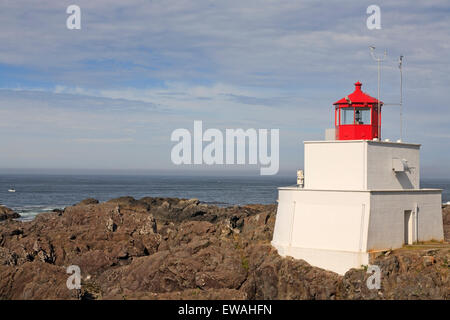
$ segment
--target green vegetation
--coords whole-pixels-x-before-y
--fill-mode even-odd
[[[248,260],[245,256],[243,257],[242,258],[241,263],[243,268],[248,272],[249,268],[249,264]]]

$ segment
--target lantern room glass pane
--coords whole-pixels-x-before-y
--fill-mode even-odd
[[[353,124],[354,122],[354,110],[351,106],[351,108],[342,108],[341,111],[341,124],[344,125],[349,124]]]
[[[371,123],[371,119],[370,108],[355,108],[355,124],[369,124]]]

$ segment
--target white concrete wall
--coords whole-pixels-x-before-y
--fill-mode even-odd
[[[413,237],[415,241],[443,240],[443,229],[441,207],[441,190],[435,189],[428,189],[404,191],[348,191],[314,190],[291,187],[279,188],[279,201],[272,244],[278,249],[280,255],[302,259],[313,265],[342,274],[351,268],[357,268],[368,263],[367,252],[400,248],[404,243],[404,210],[413,210],[415,220]]]
[[[414,241],[428,241],[433,240],[440,241],[444,240],[441,203],[441,190],[434,191],[420,190],[421,191],[399,192],[372,192],[371,197],[371,208],[367,246],[367,250],[371,251],[400,248],[404,243],[404,218],[405,210],[412,210],[414,222],[413,233]],[[418,208],[416,217],[416,207]]]
[[[416,189],[420,188],[420,157],[419,153],[420,145],[379,141],[356,140],[352,141],[305,141],[304,165],[305,173],[305,188],[310,189],[339,190],[395,190]],[[403,172],[393,172],[393,158],[408,160],[409,169]]]
[[[305,176],[305,188],[310,189],[352,190],[366,190],[366,169],[365,148],[366,144],[362,141],[321,141],[319,142],[305,142],[304,162]]]
[[[296,247],[282,246],[273,244],[277,249],[279,254],[284,257],[289,256],[307,261],[311,265],[343,275],[351,268],[360,268],[361,266],[369,264],[369,254],[364,252],[351,252],[330,250],[302,248]]]
[[[342,274],[351,268],[360,266],[368,263],[368,257],[366,253],[370,206],[369,208],[370,192],[325,191],[309,190],[297,188],[279,188],[279,202],[272,244],[277,248],[280,255],[284,256],[288,255],[298,259],[303,259],[312,265],[330,270]]]
[[[273,242],[284,245],[288,246],[291,242],[291,238],[293,230],[294,206],[295,197],[296,193],[282,190],[279,190],[278,203],[276,219],[274,229]]]
[[[420,186],[420,146],[416,145],[397,143],[373,142],[368,140],[367,155],[367,189],[371,190],[408,189],[418,189]],[[395,173],[392,169],[392,158],[405,159],[408,161],[409,170]]]
[[[274,232],[273,241],[280,244],[306,248],[315,248],[329,250],[352,251],[366,251],[367,225],[368,227],[370,194],[366,192],[354,192],[322,191],[299,189],[281,189],[279,191],[279,202]]]
[[[441,207],[441,190],[433,189],[420,189],[419,173],[419,145],[397,143],[357,140],[353,141],[327,141],[305,142],[305,188],[289,187],[279,189],[279,202],[272,244],[276,247],[281,255],[288,255],[298,259],[303,259],[312,265],[343,274],[350,268],[357,268],[368,263],[368,252],[402,247],[405,242],[405,210],[411,210],[413,214],[413,225],[412,236],[414,241],[443,240],[443,229]],[[393,159],[407,159],[409,170],[398,173],[393,172]]]

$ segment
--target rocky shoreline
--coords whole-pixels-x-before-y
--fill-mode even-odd
[[[0,206],[0,221],[8,220],[12,219],[16,219],[21,217],[20,215],[9,208],[5,206],[1,205]]]
[[[94,199],[88,199],[62,210],[39,214],[33,221],[25,222],[13,220],[18,217],[4,206],[0,211],[0,247],[0,299],[450,299],[450,207],[443,208],[443,214],[446,243],[418,245],[393,251],[373,254],[371,263],[379,265],[382,272],[381,290],[369,290],[366,285],[367,274],[364,268],[350,270],[343,276],[310,265],[304,261],[280,257],[270,244],[276,213],[276,205],[250,205],[223,208],[204,204],[195,199],[155,198],[148,197],[138,200],[126,196],[101,203]],[[80,290],[69,290],[66,285],[68,275],[65,270],[71,264],[81,268],[82,286]]]

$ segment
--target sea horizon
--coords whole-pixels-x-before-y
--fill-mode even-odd
[[[282,175],[268,176],[250,176],[196,175],[112,174],[75,174],[23,173],[21,174],[0,174],[0,204],[7,206],[21,215],[23,220],[32,220],[37,214],[67,207],[75,204],[87,198],[94,198],[102,202],[115,198],[129,196],[138,199],[145,197],[189,198],[198,198],[202,203],[220,206],[228,206],[252,204],[275,204],[277,197],[277,187],[295,185],[296,181],[295,175],[287,176]],[[442,188],[442,203],[450,202],[450,179],[442,178],[421,178],[421,188]],[[17,192],[12,193],[7,190],[13,186]]]

